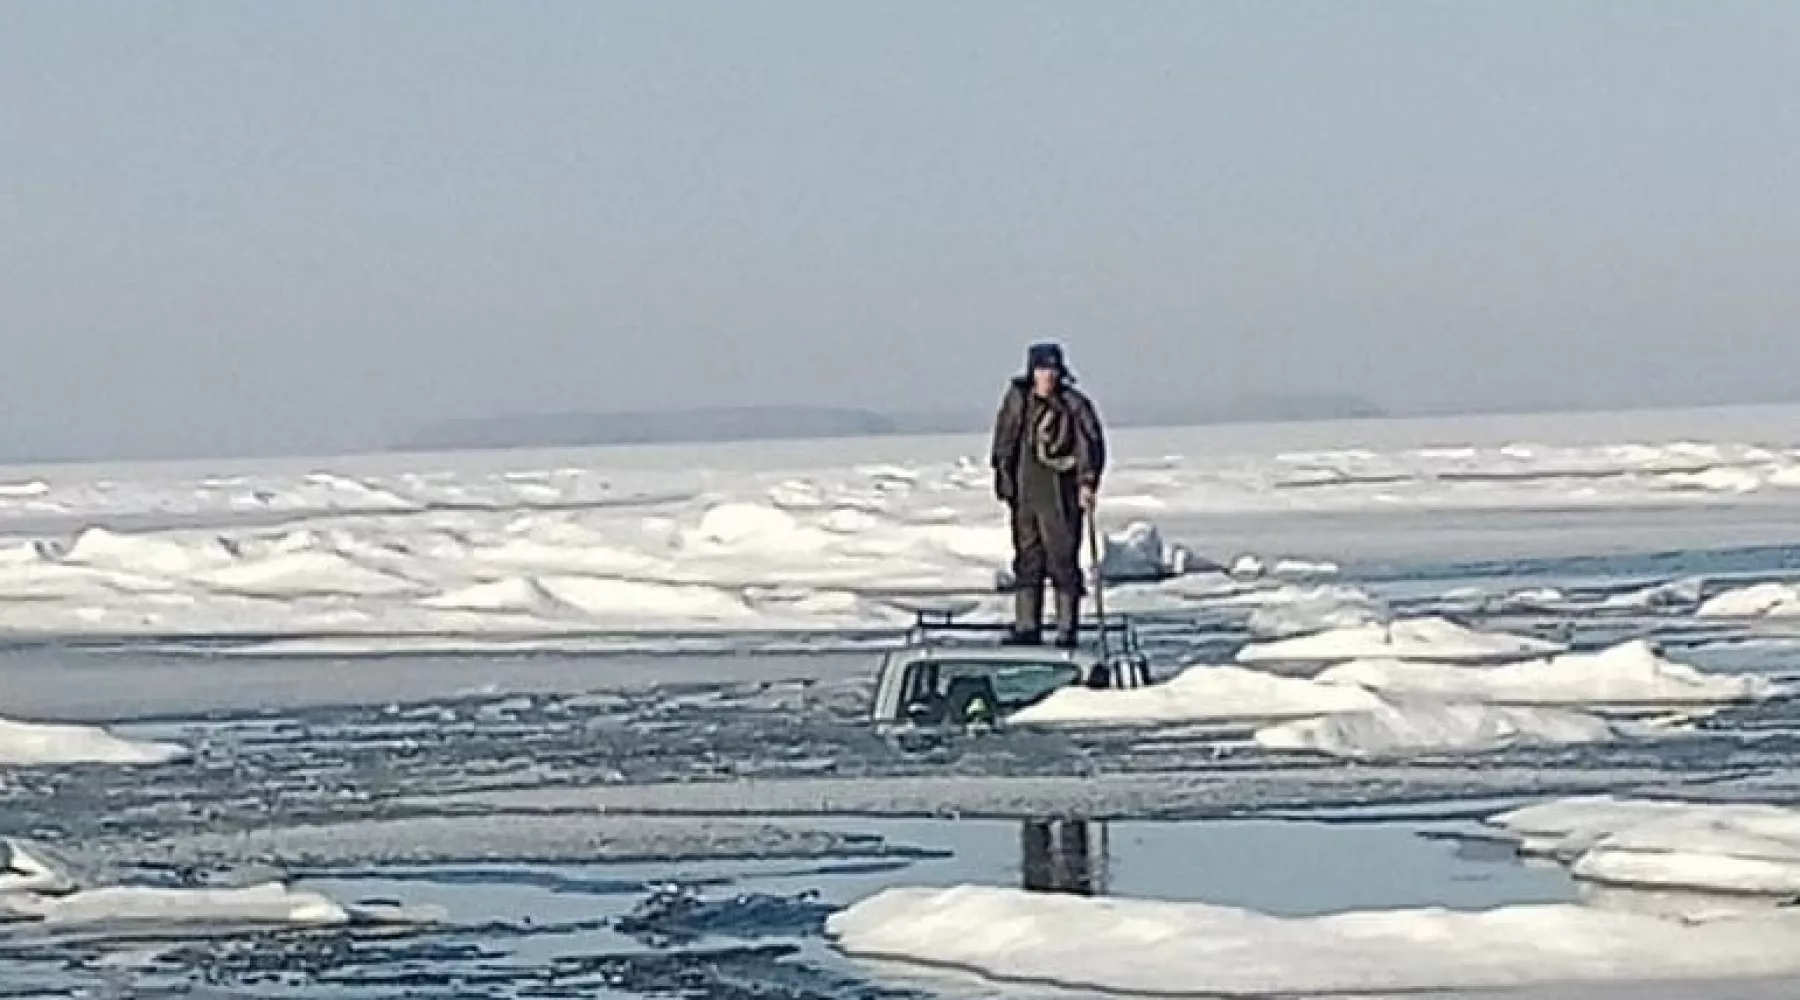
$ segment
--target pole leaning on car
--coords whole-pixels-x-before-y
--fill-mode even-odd
[[[1087,537],[1092,573],[1097,627],[1099,636],[1101,661],[1103,665],[1108,663],[1108,633],[1104,600],[1104,576],[1102,566],[1102,553],[1097,526],[1097,503],[1090,501],[1087,517]]]

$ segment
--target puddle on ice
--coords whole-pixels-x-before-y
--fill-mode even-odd
[[[1682,659],[1699,668],[1705,670],[1766,674],[1776,676],[1793,676],[1800,671],[1800,630],[1790,623],[1772,627],[1763,626],[1772,635],[1735,635],[1725,639],[1697,644],[1682,650]]]
[[[1103,893],[1121,896],[1241,905],[1289,916],[1352,909],[1431,905],[1473,909],[1508,902],[1553,902],[1574,899],[1575,885],[1562,870],[1517,866],[1510,857],[1467,852],[1459,844],[1427,837],[1450,826],[1430,822],[1350,824],[1280,820],[1249,819],[1232,821],[1088,823],[1087,840]],[[1024,881],[1029,821],[916,821],[883,821],[879,832],[896,842],[953,849],[953,859],[919,861],[890,881],[855,886],[856,896],[892,885],[949,886],[959,884],[1018,886]]]

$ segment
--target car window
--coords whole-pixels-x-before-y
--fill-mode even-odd
[[[1010,710],[1035,701],[1053,691],[1071,684],[1080,678],[1080,672],[1074,665],[1064,661],[1032,662],[957,661],[938,661],[938,694],[944,694],[953,680],[959,677],[987,677],[994,686],[994,694],[1005,709]]]

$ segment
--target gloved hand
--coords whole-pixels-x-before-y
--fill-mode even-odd
[[[1015,502],[1017,494],[1016,484],[1011,476],[996,475],[994,483],[996,499],[1005,504],[1010,505]]]

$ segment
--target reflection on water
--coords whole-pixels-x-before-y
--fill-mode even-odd
[[[1020,867],[1022,887],[1029,891],[1056,892],[1083,895],[1106,894],[1110,855],[1109,829],[1106,822],[1066,818],[1032,818],[1020,823]]]

